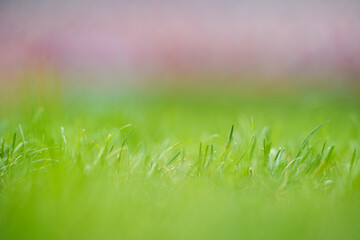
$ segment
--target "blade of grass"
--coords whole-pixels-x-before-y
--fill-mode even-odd
[[[175,154],[165,165],[165,167],[169,166],[172,162],[176,160],[176,159],[182,152],[182,150],[181,150]]]
[[[323,126],[329,122],[329,121],[329,120],[322,123],[312,130],[302,143],[295,157],[295,159],[298,158],[305,147],[308,143],[312,135],[317,131]]]

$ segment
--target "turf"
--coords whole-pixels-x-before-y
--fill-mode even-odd
[[[47,91],[28,92],[26,88],[1,101],[0,113],[0,239],[359,239],[360,232],[360,97],[348,91],[297,91],[276,93],[194,92],[160,92],[113,91],[103,92],[86,90],[67,92]]]

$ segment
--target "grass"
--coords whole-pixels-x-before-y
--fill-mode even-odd
[[[360,97],[345,91],[304,91],[269,93],[260,93],[172,92],[143,93],[125,91],[105,93],[85,91],[59,93],[50,89],[33,92],[28,89],[6,96],[0,105],[0,239],[253,239],[359,239],[360,233]]]

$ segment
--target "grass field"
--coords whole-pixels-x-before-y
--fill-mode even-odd
[[[66,91],[61,93],[53,90],[32,91],[25,89],[2,96],[0,111],[0,239],[360,239],[360,95],[346,90],[257,92],[244,90],[218,93],[214,91],[158,91],[152,92],[130,91]]]

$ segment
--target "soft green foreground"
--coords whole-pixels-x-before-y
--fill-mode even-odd
[[[60,94],[46,91],[32,97],[19,93],[0,103],[0,239],[180,239],[360,239],[360,97],[346,92],[319,93],[235,94],[145,94],[114,93],[108,94]],[[307,138],[312,130],[329,119],[329,121]]]

